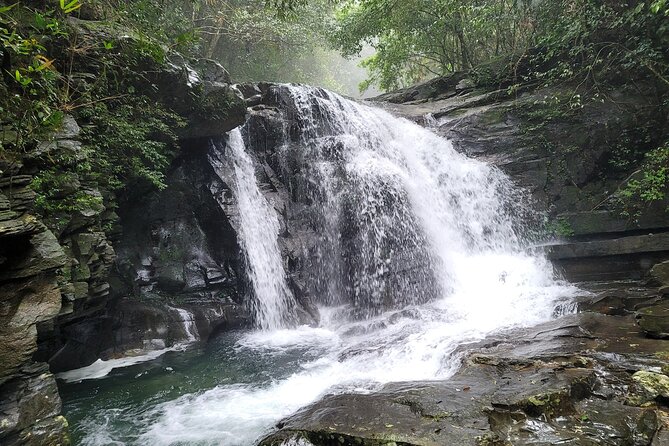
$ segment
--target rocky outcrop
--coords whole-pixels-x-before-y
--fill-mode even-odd
[[[0,166],[0,286],[2,290],[0,294],[0,407],[0,442],[4,445],[63,445],[69,443],[66,430],[68,424],[60,415],[61,404],[54,377],[49,371],[47,364],[32,360],[38,345],[38,325],[49,321],[58,315],[61,308],[61,295],[57,281],[57,271],[65,265],[67,258],[53,233],[49,230],[30,213],[34,194],[28,186],[31,177],[21,174],[21,164],[2,162]]]
[[[183,149],[168,172],[168,189],[162,192],[135,191],[138,197],[116,212],[118,201],[113,190],[81,173],[76,167],[90,162],[90,150],[83,146],[81,129],[74,115],[65,115],[59,128],[30,150],[11,159],[0,153],[0,336],[0,444],[58,445],[68,443],[65,418],[60,417],[60,400],[53,372],[86,366],[99,358],[107,359],[140,349],[158,349],[193,340],[205,340],[215,331],[249,324],[248,314],[237,298],[239,249],[234,236],[210,196],[202,196],[201,162],[206,156],[206,138],[218,137],[245,120],[246,105],[240,93],[231,87],[229,74],[221,65],[209,60],[187,60],[167,48],[147,42],[108,23],[67,18],[68,35],[84,50],[69,54],[68,86],[81,92],[91,90],[111,59],[134,74],[126,79],[129,87],[181,115],[187,126],[178,130]],[[35,183],[46,170],[56,165],[54,175],[67,173],[56,191],[46,190],[48,203],[36,203]],[[5,126],[1,128],[3,141],[12,136]],[[52,48],[54,54],[70,50]]]
[[[345,445],[387,445],[394,444],[432,446],[449,444],[478,445],[576,444],[580,445],[625,444],[656,446],[664,444],[669,434],[667,393],[666,341],[648,338],[635,326],[634,307],[646,305],[650,300],[634,286],[598,292],[580,299],[580,313],[563,317],[530,329],[512,330],[463,349],[467,353],[458,372],[452,377],[443,381],[392,383],[371,394],[345,394],[326,397],[278,424],[278,431],[261,442],[262,446],[283,444],[287,439],[303,439],[316,446]],[[619,294],[628,296],[619,301],[620,311],[612,315],[602,303]]]
[[[264,446],[285,444],[342,445],[417,445],[630,444],[656,446],[669,441],[669,411],[665,394],[669,371],[666,353],[667,322],[665,266],[669,256],[667,203],[655,203],[633,219],[621,217],[614,194],[629,181],[639,159],[620,159],[630,147],[641,152],[666,139],[666,114],[654,96],[653,87],[616,91],[601,100],[581,103],[574,91],[565,103],[564,91],[523,86],[515,92],[479,90],[464,72],[377,98],[381,107],[430,127],[450,139],[459,150],[499,166],[530,193],[537,207],[546,211],[557,241],[547,248],[547,255],[569,279],[606,282],[583,284],[594,292],[577,300],[578,312],[530,329],[512,330],[462,350],[462,367],[449,379],[443,381],[392,383],[373,393],[329,395],[277,424],[277,431],[259,443]],[[631,278],[644,280],[636,283],[614,281]]]
[[[181,129],[175,129],[183,140],[216,137],[243,123],[247,105],[232,87],[229,73],[216,61],[205,59],[187,60],[181,55],[158,43],[137,35],[130,30],[118,29],[118,25],[109,22],[84,20],[68,17],[67,21],[72,35],[76,36],[80,46],[87,48],[87,53],[81,54],[75,53],[72,63],[81,71],[75,80],[79,89],[89,88],[87,73],[98,73],[101,68],[101,62],[115,57],[119,63],[127,65],[124,69],[132,71],[132,75],[127,81],[131,83],[134,91],[148,96],[186,119],[187,125]],[[108,42],[108,49],[100,48],[100,42]]]
[[[112,301],[105,313],[88,318],[78,323],[63,327],[61,337],[67,341],[50,360],[50,370],[55,373],[74,369],[73,364],[88,365],[99,359],[106,360],[171,348],[194,342],[205,342],[212,336],[220,332],[249,326],[252,322],[243,306],[231,304],[221,299],[183,298],[179,299],[159,298],[149,299],[125,298]]]

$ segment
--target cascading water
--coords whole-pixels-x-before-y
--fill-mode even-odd
[[[459,366],[457,347],[505,328],[531,325],[550,319],[555,308],[569,299],[575,289],[554,279],[547,260],[526,250],[522,219],[528,215],[510,181],[498,170],[457,153],[449,142],[406,120],[321,90],[302,86],[280,86],[275,91],[285,125],[273,159],[295,202],[319,236],[310,255],[312,297],[322,306],[320,327],[292,326],[296,304],[288,286],[278,240],[282,231],[276,210],[261,191],[254,172],[260,149],[243,139],[253,140],[253,125],[231,132],[226,145],[213,146],[209,159],[220,177],[231,183],[239,211],[238,232],[247,263],[259,325],[266,330],[228,336],[224,354],[215,357],[226,365],[215,383],[138,406],[128,415],[105,411],[85,420],[84,444],[103,444],[111,438],[142,445],[200,444],[251,445],[279,420],[327,392],[367,392],[386,382],[448,378]],[[184,377],[202,374],[185,370]]]
[[[294,308],[295,302],[287,284],[278,241],[280,226],[276,211],[261,193],[256,180],[253,161],[246,151],[240,130],[236,129],[231,132],[226,146],[214,145],[210,159],[212,165],[217,166],[217,172],[222,175],[225,168],[232,164],[234,192],[239,211],[239,236],[246,259],[247,273],[252,283],[254,295],[253,304],[253,312],[258,325],[263,329],[278,329],[295,321]]]
[[[195,323],[193,315],[187,310],[180,308],[171,308],[178,313],[179,317],[183,324],[184,332],[185,333],[187,342],[193,342],[197,341],[198,337],[197,327]]]

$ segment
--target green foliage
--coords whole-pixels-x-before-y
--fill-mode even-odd
[[[91,173],[100,185],[114,191],[143,182],[159,189],[164,188],[164,172],[176,153],[177,147],[177,138],[175,131],[185,125],[184,119],[144,96],[129,96],[119,100],[98,102],[78,112],[82,122],[87,124],[83,133],[85,144],[95,155],[90,161],[92,165]]]
[[[138,0],[130,2],[118,0],[87,0],[90,7],[96,10],[101,19],[105,19],[107,22],[116,24],[128,30],[141,41],[145,42],[150,48],[143,48],[151,55],[160,56],[153,52],[157,49],[152,44],[159,43],[167,47],[194,54],[198,49],[199,40],[197,36],[197,29],[198,25],[195,21],[197,10],[209,0],[177,1],[166,1]]]
[[[82,5],[79,0],[72,0],[66,3],[66,0],[60,0],[60,8],[63,13],[68,14],[69,14],[79,9]]]
[[[662,202],[668,197],[669,187],[669,142],[665,142],[663,145],[646,153],[644,161],[641,167],[636,173],[617,194],[618,204],[621,208],[623,214],[629,217],[636,217],[647,207],[657,202]]]
[[[0,145],[6,150],[24,151],[34,141],[35,137],[50,129],[62,116],[59,110],[61,77],[55,66],[55,60],[49,56],[48,47],[58,44],[68,37],[61,18],[53,11],[35,11],[17,3],[0,9],[0,46],[3,56],[2,77],[7,93],[0,102],[0,122],[6,123],[5,134],[10,134],[12,138],[3,138]]]
[[[546,225],[546,229],[548,233],[558,237],[570,237],[574,236],[574,232],[569,222],[563,217],[560,217],[555,220],[551,221]]]
[[[337,26],[331,36],[332,41],[345,55],[352,56],[360,53],[365,46],[373,46],[377,53],[365,63],[372,82],[377,82],[385,89],[413,83],[430,76],[466,69],[499,55],[513,52],[526,41],[530,30],[525,21],[528,13],[528,3],[511,0],[476,0],[469,2],[454,0],[411,0],[404,2],[387,0],[344,1],[337,14]]]
[[[577,81],[593,84],[615,83],[651,74],[666,82],[669,35],[669,24],[664,16],[654,11],[653,5],[642,1],[625,2],[621,0],[605,2],[593,0],[562,0],[555,2],[542,2],[542,7],[537,9],[536,17],[537,31],[530,42],[540,50],[529,61],[530,69],[527,76],[546,83]]]
[[[35,176],[31,184],[32,189],[36,192],[35,208],[39,214],[48,218],[59,215],[61,213],[71,213],[75,211],[80,211],[91,208],[100,208],[102,205],[102,197],[83,190],[72,190],[72,187],[79,184],[78,176],[73,172],[68,171],[62,172],[60,166],[42,170],[39,174]]]
[[[60,230],[73,212],[101,208],[103,204],[114,207],[115,193],[121,194],[138,185],[159,188],[164,187],[164,173],[176,151],[176,129],[184,125],[183,119],[145,96],[135,95],[135,84],[147,81],[142,70],[154,69],[166,60],[167,47],[146,33],[133,33],[129,39],[105,40],[114,24],[91,24],[92,29],[82,40],[78,31],[73,33],[64,19],[69,14],[78,13],[87,2],[61,0],[41,9],[33,9],[22,3],[0,8],[0,37],[3,65],[0,102],[0,157],[18,159],[28,156],[39,170],[31,184],[36,193],[35,208],[54,229]],[[84,147],[75,151],[54,143],[47,151],[38,147],[38,142],[46,138],[62,124],[65,113],[74,114],[80,124],[86,124],[83,134]],[[88,67],[92,62],[96,68],[96,77],[73,71]],[[118,14],[124,14],[125,8],[115,7],[111,2],[102,2]],[[103,199],[95,189],[106,192]],[[101,41],[92,41],[99,35]]]
[[[535,2],[508,0],[476,0],[469,2],[454,0],[410,0],[403,2],[388,0],[347,0],[338,10],[336,27],[331,36],[332,42],[346,55],[357,55],[366,46],[373,46],[377,53],[365,63],[371,78],[362,88],[376,82],[387,90],[422,80],[428,77],[472,68],[502,58],[506,63],[492,65],[490,70],[476,68],[475,74],[484,84],[530,82],[549,84],[557,82],[587,82],[591,84],[651,75],[668,84],[667,65],[669,38],[668,2],[664,0],[647,2],[615,0],[604,2],[596,0],[562,0]]]

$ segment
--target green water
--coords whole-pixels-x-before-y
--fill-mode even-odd
[[[311,361],[320,353],[311,347],[297,347],[264,354],[236,345],[245,332],[230,332],[212,340],[207,344],[194,345],[184,351],[171,351],[152,361],[114,370],[104,379],[85,380],[78,383],[59,383],[63,401],[64,415],[68,418],[73,444],[94,445],[110,445],[142,444],[139,435],[149,426],[155,423],[161,416],[160,410],[155,410],[163,403],[173,401],[185,395],[197,395],[214,388],[261,388],[298,371],[305,362]]]

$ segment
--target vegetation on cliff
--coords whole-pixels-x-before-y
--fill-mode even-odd
[[[162,188],[162,177],[175,153],[177,129],[184,125],[185,114],[150,91],[159,88],[150,74],[168,65],[170,55],[212,58],[222,62],[237,80],[270,80],[315,83],[344,91],[351,78],[342,59],[333,64],[333,47],[346,57],[359,57],[373,47],[373,54],[362,62],[369,75],[360,88],[376,86],[386,90],[466,69],[479,89],[504,89],[512,95],[528,87],[553,86],[566,93],[550,109],[545,119],[607,96],[615,88],[632,88],[638,83],[657,89],[659,113],[666,114],[669,83],[669,3],[665,0],[631,1],[566,0],[534,2],[507,0],[478,0],[470,3],[453,0],[367,0],[357,1],[303,0],[270,1],[213,0],[179,1],[54,0],[46,1],[21,1],[0,7],[0,41],[2,45],[2,73],[0,109],[1,132],[0,150],[5,158],[25,159],[27,153],[40,171],[34,184],[42,214],[90,206],[90,194],[70,194],[66,200],[56,200],[74,174],[115,193],[136,183]],[[668,139],[655,129],[645,142],[636,137],[614,151],[612,167],[627,172],[642,169],[617,195],[629,214],[637,212],[632,204],[653,202],[664,197],[668,179],[662,169]],[[61,125],[65,114],[72,114],[84,127],[86,162],[72,162],[72,153],[40,153],[37,142]]]

